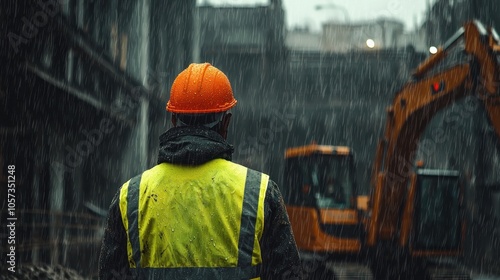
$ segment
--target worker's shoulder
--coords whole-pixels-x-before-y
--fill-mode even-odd
[[[249,171],[255,172],[259,174],[262,174],[264,179],[265,178],[268,182],[268,189],[269,187],[272,188],[274,191],[274,189],[278,189],[278,185],[277,184],[267,173],[242,165],[237,163],[231,162],[232,164],[237,165]]]
[[[179,171],[186,171],[192,169],[199,169],[198,171],[218,169],[223,169],[229,173],[238,174],[253,172],[260,174],[269,181],[269,184],[275,186],[276,184],[270,177],[268,174],[263,172],[232,161],[220,158],[217,158],[203,164],[194,166],[190,166],[180,165],[168,163],[161,163],[153,167],[132,178],[140,177],[145,178],[155,177],[159,174],[166,173],[176,173]]]
[[[237,166],[240,168],[247,170],[251,172],[255,172],[260,174],[264,174],[262,175],[269,177],[269,175],[261,171],[245,166],[241,164],[230,161],[224,160],[227,162],[232,165]]]
[[[224,159],[215,159],[208,163],[214,163],[217,167],[222,168],[223,168],[228,171],[234,171],[235,173],[242,172],[247,174],[250,172],[256,173],[257,174],[261,174],[264,179],[269,182],[269,185],[273,185],[273,187],[277,185],[276,184],[270,177],[267,173],[246,166],[239,163]]]
[[[127,189],[129,186],[131,182],[136,180],[140,181],[140,179],[142,175],[142,173],[138,174],[137,174],[132,177],[123,183],[120,187],[118,191],[119,192],[123,191],[123,189]]]

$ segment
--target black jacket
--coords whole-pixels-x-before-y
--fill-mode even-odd
[[[281,194],[275,182],[270,179],[264,203],[264,229],[261,242],[262,264],[261,279],[299,279],[302,272],[298,252],[289,220]],[[158,164],[165,162],[186,165],[199,165],[216,158],[230,159],[234,148],[224,140],[217,132],[201,127],[177,127],[169,130],[160,136],[160,147],[158,159]],[[105,280],[112,279],[132,279],[129,269],[126,246],[127,242],[126,231],[123,225],[119,208],[119,189],[111,203],[99,260],[99,279]]]

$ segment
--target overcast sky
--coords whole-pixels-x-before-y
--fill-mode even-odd
[[[286,15],[287,25],[289,29],[295,26],[309,26],[312,30],[319,31],[321,27],[321,23],[328,20],[347,21],[354,22],[375,19],[379,17],[386,17],[398,19],[404,23],[406,30],[412,30],[423,21],[427,5],[435,2],[435,0],[347,0],[282,0]],[[268,3],[268,0],[197,0],[198,3],[210,3],[217,6],[222,5],[229,5],[233,6],[242,5],[246,6],[253,5],[264,5]],[[322,6],[322,9],[316,9],[317,6]]]

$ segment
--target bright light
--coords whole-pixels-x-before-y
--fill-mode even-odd
[[[429,52],[432,54],[436,54],[438,50],[435,46],[431,46],[429,49]]]
[[[369,39],[366,41],[366,45],[369,47],[367,48],[373,48],[375,47],[375,43],[373,39]]]

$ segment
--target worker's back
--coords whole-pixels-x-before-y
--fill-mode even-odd
[[[178,75],[173,84],[167,110],[172,113],[172,127],[160,136],[160,147],[156,166],[131,179],[122,186],[111,203],[99,263],[99,279],[115,279],[118,272],[140,279],[288,279],[292,276],[300,276],[302,271],[298,252],[281,194],[277,185],[264,174],[231,162],[234,147],[226,141],[227,131],[231,114],[228,110],[236,104],[229,81],[223,72],[207,63],[191,65]]]
[[[165,276],[178,275],[182,268],[182,275],[189,276],[197,275],[214,276],[220,275],[225,279],[233,279],[245,276],[257,277],[262,261],[259,240],[262,235],[264,224],[264,201],[268,180],[268,176],[223,159],[216,159],[197,166],[185,166],[162,163],[134,178],[122,188],[120,195],[120,208],[124,226],[129,229],[129,237],[127,249],[131,267],[140,268],[144,276],[151,273],[151,268]],[[139,242],[134,242],[134,237],[137,233]],[[127,196],[139,199],[127,199]]]

